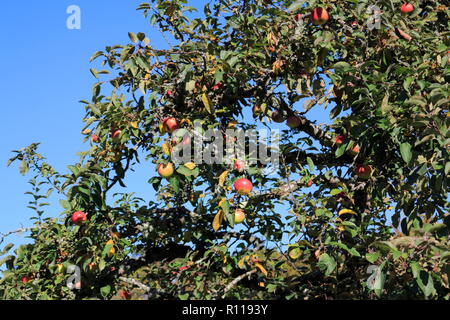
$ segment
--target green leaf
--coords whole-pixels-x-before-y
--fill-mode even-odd
[[[109,285],[102,287],[100,290],[102,296],[106,298],[110,293],[111,291],[111,286]]]
[[[25,175],[28,173],[29,168],[28,163],[24,160],[22,160],[19,166],[19,170],[20,174]]]
[[[325,253],[320,256],[318,265],[321,271],[326,273],[324,274],[327,276],[328,276],[333,273],[337,265],[337,264],[334,258]]]
[[[370,253],[367,253],[365,256],[367,261],[371,262],[369,263],[373,263],[380,257],[380,253],[378,252],[374,252]]]
[[[351,68],[351,65],[349,63],[342,61],[341,62],[337,62],[332,68],[336,70],[336,72],[345,72]]]
[[[313,171],[314,169],[314,164],[313,160],[309,157],[307,157],[307,160],[306,158],[310,171]]]
[[[138,39],[136,35],[132,32],[128,32],[128,35],[130,39],[133,43],[137,43],[138,41]]]
[[[175,175],[169,178],[169,182],[173,189],[174,189],[175,193],[178,193],[180,190],[180,185],[179,178]]]
[[[407,164],[409,164],[412,158],[411,144],[405,142],[400,145],[400,152],[403,159]]]
[[[62,199],[60,199],[59,202],[63,208],[67,210],[71,210],[71,206],[69,202],[69,201]]]

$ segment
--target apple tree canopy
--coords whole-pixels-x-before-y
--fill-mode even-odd
[[[91,74],[97,79],[87,100],[81,101],[86,111],[82,133],[90,146],[66,172],[57,172],[38,151],[38,143],[16,151],[10,163],[17,162],[21,173],[31,175],[30,208],[35,211],[29,231],[32,243],[13,248],[2,235],[0,293],[1,299],[99,299],[148,297],[152,299],[326,299],[449,299],[450,251],[449,233],[450,113],[450,72],[450,1],[412,1],[414,12],[401,13],[401,0],[360,1],[326,0],[297,1],[283,0],[214,0],[201,8],[192,0],[153,0],[137,8],[158,29],[170,45],[166,48],[155,48],[144,32],[129,32],[130,43],[109,46],[93,54]],[[178,163],[172,176],[164,179],[157,174],[157,164],[171,162],[170,151],[180,142],[164,132],[163,120],[173,116],[188,133],[198,122],[203,130],[216,129],[223,133],[228,129],[281,128],[279,163],[275,174],[267,174],[266,164],[257,163],[236,171],[232,164]],[[127,175],[138,166],[147,168],[148,191],[127,189]],[[59,219],[46,216],[44,211],[47,199],[58,196],[62,210]],[[252,193],[240,195],[232,188],[235,181],[243,176],[253,183]],[[330,17],[321,25],[310,19],[313,8],[324,8]],[[70,219],[75,211],[85,212],[88,220],[75,225]],[[245,211],[245,221],[236,225],[234,213],[237,208]],[[153,188],[158,196],[146,200],[134,193],[149,194]],[[291,118],[292,128],[275,121]],[[316,114],[326,115],[318,122]]]

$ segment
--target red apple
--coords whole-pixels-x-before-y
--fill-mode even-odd
[[[164,130],[170,134],[180,127],[179,126],[178,120],[172,117],[170,117],[163,120],[163,126]]]
[[[183,266],[179,268],[179,271],[183,271],[189,268],[189,266]]]
[[[223,83],[221,82],[219,82],[213,86],[212,89],[216,91],[217,90],[221,89],[223,85]]]
[[[113,130],[112,135],[112,137],[114,140],[118,140],[121,134],[121,130],[119,129],[115,129],[117,130]]]
[[[338,135],[335,139],[335,143],[339,145],[343,143],[346,139],[347,137],[344,135]]]
[[[157,170],[159,175],[165,178],[167,178],[171,177],[174,173],[174,167],[172,163],[165,164],[161,163],[158,166],[158,170]]]
[[[309,186],[307,187],[311,187],[313,185],[313,181],[314,180],[310,179],[307,185]]]
[[[354,145],[356,146],[352,147],[353,148],[349,150],[349,152],[352,156],[356,156],[360,151],[360,149],[359,145]]]
[[[285,119],[283,115],[280,111],[273,111],[271,117],[273,121],[278,123],[282,123]]]
[[[87,217],[85,213],[81,211],[78,211],[74,212],[71,218],[72,223],[76,225],[80,225],[87,221]]]
[[[235,224],[242,223],[245,219],[245,212],[241,209],[239,208],[235,210],[234,216],[234,220]]]
[[[371,175],[373,170],[371,166],[358,164],[355,169],[355,174],[360,178],[365,180],[370,178]]]
[[[287,121],[287,125],[291,128],[296,128],[300,126],[301,124],[301,119],[297,116],[293,115],[293,116],[288,117]]]
[[[294,16],[294,20],[298,22],[299,21],[301,20],[302,16],[302,14],[298,13],[300,14],[298,14]]]
[[[174,95],[174,91],[170,90],[168,90],[167,93],[168,96],[173,96]]]
[[[234,163],[234,167],[233,168],[239,172],[240,172],[244,171],[245,167],[245,161],[240,160],[236,160]]]
[[[406,3],[402,4],[400,9],[402,13],[409,13],[414,11],[415,9],[413,5],[414,4],[409,3]]]
[[[245,178],[240,178],[234,183],[234,187],[237,192],[242,195],[249,195],[252,190],[253,186],[250,180],[249,180]]]
[[[121,290],[120,292],[120,296],[125,299],[128,300],[130,300],[132,295],[132,293],[130,291],[126,290]]]
[[[322,8],[318,7],[320,8],[315,8],[311,13],[311,19],[314,25],[322,25],[326,23],[329,19],[329,15],[326,9]]]
[[[21,278],[21,282],[25,284],[31,280],[26,276],[24,276]]]
[[[95,134],[94,133],[91,137],[91,141],[94,143],[98,142],[99,141],[99,137]]]

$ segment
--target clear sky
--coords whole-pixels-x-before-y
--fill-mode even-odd
[[[0,77],[2,121],[4,138],[0,140],[0,199],[2,204],[0,210],[0,229],[2,233],[31,225],[29,218],[33,215],[33,211],[25,206],[32,197],[23,193],[30,190],[28,180],[31,176],[22,177],[19,173],[17,164],[7,168],[5,163],[12,155],[11,150],[22,148],[34,142],[42,142],[39,150],[57,171],[66,172],[66,166],[79,160],[75,153],[89,148],[88,143],[83,144],[83,137],[81,133],[84,108],[78,101],[84,99],[90,101],[91,87],[96,81],[88,69],[96,65],[89,64],[89,58],[95,51],[102,50],[109,45],[129,43],[128,32],[144,32],[151,40],[152,45],[156,47],[167,47],[167,44],[159,32],[151,27],[148,20],[143,17],[141,12],[135,10],[142,1],[138,0],[59,0],[57,1],[4,1],[0,15],[0,28],[2,73]],[[137,195],[148,199],[154,195],[154,190],[146,181],[155,173],[153,164],[148,163],[143,165],[127,179],[129,191],[138,191]],[[70,5],[78,5],[81,10],[81,30],[71,30],[66,27],[66,21],[69,15],[66,11]],[[58,203],[58,197],[52,197],[51,206],[47,207],[45,216],[58,216],[62,209]],[[322,108],[315,108],[309,116],[322,122],[330,122]],[[201,11],[204,1],[196,0],[191,3]],[[23,237],[9,237],[9,241],[20,243],[24,241]],[[286,128],[284,124],[275,126]]]
[[[7,168],[6,163],[12,154],[11,150],[22,148],[34,142],[41,142],[40,151],[57,170],[65,172],[66,166],[77,161],[76,152],[88,149],[89,145],[83,143],[81,132],[84,109],[79,100],[83,99],[90,100],[91,86],[96,82],[89,69],[94,66],[89,63],[89,58],[95,51],[104,49],[106,45],[125,44],[129,42],[128,32],[145,32],[150,38],[154,46],[167,46],[164,40],[136,8],[143,1],[137,0],[68,0],[56,1],[3,1],[0,13],[0,37],[1,41],[0,60],[2,64],[0,82],[3,139],[0,139],[0,199],[2,204],[0,210],[0,233],[16,229],[21,226],[30,226],[29,217],[33,215],[33,211],[25,207],[32,196],[23,194],[31,188],[27,181],[31,176],[22,177],[19,173],[17,164]],[[65,12],[70,5],[78,5],[81,10],[81,30],[71,30],[66,27],[66,21],[70,15]],[[52,205],[46,208],[46,215],[57,216],[62,210],[54,196]],[[19,238],[12,237],[8,240],[23,242]],[[148,184],[149,193],[153,191]]]

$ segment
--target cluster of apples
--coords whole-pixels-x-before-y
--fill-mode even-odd
[[[326,9],[325,8],[317,7],[319,8],[314,8],[311,12],[310,17],[313,24],[318,25],[323,25],[328,22],[330,16]],[[408,3],[403,3],[400,7],[400,11],[405,14],[407,14],[412,12],[416,9],[412,3],[406,2]],[[297,14],[294,18],[297,22],[298,21],[300,20],[302,16],[301,14]]]
[[[285,121],[286,120],[286,123],[288,127],[292,129],[297,128],[302,124],[301,118],[295,115],[292,115],[290,116],[286,119],[285,118],[281,111],[276,110],[272,112],[271,117],[272,120],[277,123],[281,123]]]
[[[178,120],[176,118],[172,117],[166,117],[162,122],[162,126],[164,131],[170,134],[171,134],[176,130],[179,128],[180,124]],[[174,174],[175,170],[173,163],[170,162],[166,164],[160,163],[157,168],[157,171],[160,176],[164,178],[169,178]]]
[[[359,164],[357,164],[355,168],[354,172],[358,178],[365,180],[369,179],[372,174],[373,170],[373,167],[369,165]],[[350,155],[355,156],[360,152],[360,148],[357,144],[351,148],[348,152]],[[335,139],[335,143],[338,145],[342,144],[347,138],[347,136],[343,135],[337,135]]]

